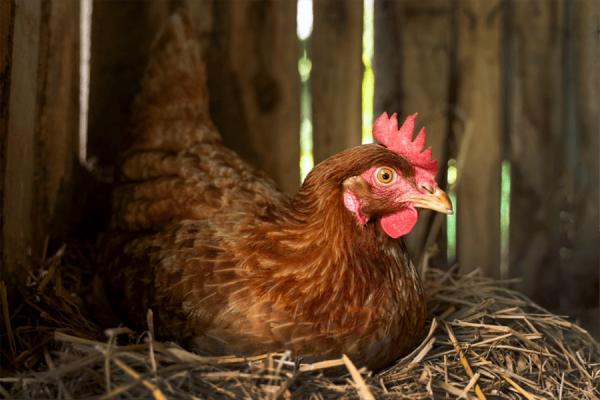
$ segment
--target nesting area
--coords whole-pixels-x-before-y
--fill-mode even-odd
[[[14,371],[4,370],[0,382],[0,395],[6,398],[124,398],[185,399],[210,398],[401,398],[460,398],[473,399],[496,398],[519,399],[559,398],[600,399],[600,346],[587,332],[567,319],[548,312],[513,290],[506,288],[507,283],[483,277],[476,271],[467,275],[458,275],[455,270],[444,271],[426,267],[422,269],[428,300],[429,321],[421,343],[413,352],[383,371],[373,372],[357,368],[348,357],[307,364],[288,352],[242,357],[206,357],[194,354],[175,344],[153,340],[152,314],[148,314],[148,331],[135,333],[125,327],[104,330],[97,326],[84,304],[93,265],[81,250],[63,249],[45,262],[37,276],[30,276],[29,296],[21,306],[7,304],[6,289],[2,284],[3,338],[2,357],[11,361]]]

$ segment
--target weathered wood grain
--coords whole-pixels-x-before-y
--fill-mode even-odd
[[[3,209],[5,218],[3,226],[5,277],[11,285],[23,284],[34,251],[35,225],[32,220],[34,209],[35,163],[36,126],[39,107],[37,94],[39,89],[37,76],[39,56],[39,45],[41,18],[41,3],[24,0],[17,0],[14,4],[14,17],[13,46],[11,62],[8,127],[6,142]]]
[[[8,128],[4,151],[5,155],[3,214],[3,241],[6,278],[14,286],[22,285],[34,262],[42,255],[47,237],[60,237],[66,230],[72,191],[71,180],[77,152],[79,41],[79,9],[77,0],[43,2],[14,1],[14,34],[10,72],[11,80],[9,97],[8,110]]]
[[[443,187],[445,183],[445,173],[448,156],[448,106],[450,82],[452,37],[451,32],[452,2],[448,0],[439,1],[398,0],[375,2],[375,72],[376,80],[375,103],[375,116],[384,111],[389,113],[398,112],[400,120],[411,113],[419,112],[418,125],[427,126],[427,146],[432,146],[435,159],[439,160],[440,172],[438,180]],[[421,258],[435,214],[425,211],[420,214],[418,223],[405,241],[414,259]],[[440,229],[439,254],[445,259],[445,239],[444,230]],[[438,222],[444,227],[443,221]]]
[[[46,237],[62,241],[70,230],[70,214],[72,209],[74,189],[73,184],[74,168],[78,160],[79,96],[79,11],[79,0],[56,0],[43,3],[40,36],[38,83],[38,114],[37,118],[35,168],[36,172],[34,221],[37,225],[34,230],[38,233],[35,239],[41,246]]]
[[[488,275],[499,276],[500,230],[499,212],[500,186],[501,140],[500,108],[499,103],[501,97],[500,78],[500,56],[502,17],[500,1],[463,0],[458,2],[457,72],[459,71],[457,90],[457,109],[459,114],[463,115],[464,128],[457,136],[459,179],[457,194],[460,209],[457,216],[458,222],[458,261],[463,271],[468,271],[479,267]]]
[[[299,50],[296,34],[296,2],[271,0],[242,2],[234,0],[214,2],[212,40],[207,51],[208,67],[208,82],[211,99],[211,114],[224,139],[225,143],[273,178],[281,189],[288,193],[294,193],[299,184],[300,81],[298,71]]]
[[[567,288],[562,310],[570,312],[598,337],[600,337],[600,252],[597,246],[600,242],[599,195],[599,173],[600,167],[598,154],[600,129],[600,2],[594,1],[577,0],[570,3],[573,33],[570,37],[573,47],[573,67],[572,72],[574,112],[572,129],[569,133],[575,136],[575,148],[572,157],[572,180],[573,190],[571,207],[573,218],[572,229],[569,233],[571,248],[563,254],[562,276],[566,276]]]
[[[559,178],[564,172],[563,151],[565,138],[561,125],[564,114],[561,92],[561,47],[556,44],[561,42],[564,25],[561,3],[540,1],[512,2],[511,21],[508,33],[512,74],[507,76],[510,94],[505,106],[509,108],[510,155],[512,175],[511,212],[509,253],[510,263],[509,276],[522,278],[522,282],[515,287],[548,307],[556,307],[560,300],[558,294],[561,286],[559,265],[560,237],[559,204],[563,186]]]
[[[547,308],[579,318],[587,328],[598,331],[599,244],[598,217],[598,149],[600,82],[597,67],[600,60],[600,38],[597,33],[600,22],[600,4],[585,1],[559,2],[530,1],[513,3],[511,35],[511,57],[514,61],[514,76],[511,83],[510,116],[511,161],[513,173],[512,186],[510,244],[511,276],[523,278],[516,287]]]
[[[3,260],[3,249],[4,241],[3,236],[4,212],[3,208],[4,190],[5,162],[6,144],[8,128],[8,119],[9,101],[13,36],[14,20],[14,0],[0,2],[0,260]]]
[[[356,0],[343,1],[331,0],[314,1],[314,27],[311,39],[310,52],[312,63],[311,84],[314,148],[314,160],[318,162],[337,152],[361,144],[361,117],[362,47],[362,28],[363,8],[362,1]]]
[[[375,46],[373,66],[375,76],[374,115],[378,116],[385,111],[389,113],[398,112],[401,116],[407,112],[402,108],[403,98],[403,73],[404,63],[402,57],[402,40],[401,29],[402,13],[401,0],[394,1],[375,1],[374,6],[374,34]]]

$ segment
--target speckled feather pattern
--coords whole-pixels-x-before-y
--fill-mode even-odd
[[[311,360],[348,354],[357,364],[379,369],[411,349],[424,323],[425,309],[420,280],[401,241],[390,239],[374,220],[361,226],[342,203],[343,182],[379,163],[396,166],[408,179],[415,171],[407,161],[379,145],[363,145],[338,154],[319,164],[307,178],[297,195],[290,199],[275,188],[273,182],[244,162],[239,156],[222,145],[220,136],[210,120],[204,70],[197,40],[187,24],[185,15],[175,14],[157,39],[136,105],[130,147],[124,155],[114,190],[112,228],[103,236],[104,258],[100,273],[103,288],[118,314],[136,327],[144,330],[147,308],[153,309],[158,335],[177,340],[204,354],[249,354],[288,349]],[[361,192],[373,217],[389,206],[374,198],[370,205],[368,187],[352,189]]]

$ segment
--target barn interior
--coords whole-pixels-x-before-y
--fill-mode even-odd
[[[439,393],[480,399],[494,390],[505,398],[542,398],[567,393],[573,398],[600,398],[600,220],[600,134],[600,3],[590,0],[348,0],[163,0],[141,1],[93,0],[7,0],[0,4],[0,149],[1,361],[0,391],[4,396],[81,397],[76,380],[64,378],[82,363],[97,371],[101,391],[93,394],[127,398],[145,393],[156,398],[187,398],[177,389],[169,396],[169,379],[183,371],[168,368],[183,362],[200,369],[203,381],[190,386],[207,397],[237,397],[247,391],[256,397],[317,396],[374,398],[392,393],[427,397]],[[229,361],[203,360],[149,338],[118,342],[129,331],[99,331],[71,294],[87,290],[94,260],[94,244],[109,222],[113,175],[128,136],[132,107],[154,38],[166,20],[181,7],[186,7],[199,32],[207,73],[211,118],[228,146],[271,177],[283,192],[293,195],[312,166],[342,150],[371,141],[372,120],[384,111],[402,116],[418,112],[417,126],[427,126],[428,142],[440,164],[439,185],[447,191],[456,209],[452,217],[423,211],[415,229],[405,240],[414,261],[431,280],[433,315],[421,346],[387,375],[376,375],[338,359],[326,365],[303,365],[288,354]],[[488,343],[487,354],[510,373],[484,372],[486,363],[468,350],[471,341]],[[504,312],[520,324],[490,329],[489,315]],[[325,368],[347,367],[348,380],[336,381],[318,374]],[[522,344],[521,359],[502,347],[512,338]],[[105,359],[119,375],[106,382]],[[121,344],[126,347],[121,358],[106,355]],[[524,370],[559,378],[535,379]],[[154,361],[139,360],[151,346]],[[248,385],[236,383],[244,373],[251,375]],[[443,364],[453,366],[444,381]]]

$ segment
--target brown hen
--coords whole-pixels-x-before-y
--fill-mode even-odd
[[[433,180],[437,167],[427,152],[416,151],[412,141],[413,115],[398,132],[395,117],[381,116],[375,124],[375,135],[380,143],[356,147],[333,156],[317,165],[292,199],[278,191],[270,180],[256,171],[223,144],[209,117],[204,67],[200,57],[199,44],[184,15],[178,14],[172,17],[155,44],[135,108],[131,145],[123,158],[113,197],[113,219],[104,241],[105,266],[100,273],[105,290],[118,313],[137,328],[144,329],[147,309],[153,309],[158,336],[179,340],[201,353],[241,355],[288,349],[310,360],[348,354],[356,364],[378,369],[410,350],[422,329],[425,317],[425,304],[420,280],[399,237],[409,231],[416,221],[416,206],[451,212],[449,201]]]

